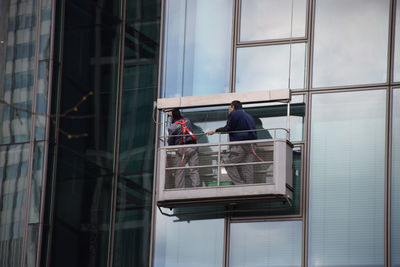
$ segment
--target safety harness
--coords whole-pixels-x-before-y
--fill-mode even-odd
[[[195,136],[186,125],[184,119],[181,120],[183,121],[179,121],[173,122],[179,124],[180,124],[182,129],[182,137],[180,143],[181,146],[184,142],[185,136],[187,132],[190,136],[191,136],[195,143],[197,143],[197,140]],[[184,160],[186,151],[186,149],[185,147],[183,153],[182,158],[179,164],[179,166],[180,168]]]
[[[182,121],[177,121],[174,123],[180,124],[182,129],[182,138],[180,144],[183,144],[184,143],[184,139],[187,132],[190,136],[191,136],[195,143],[197,143],[197,140],[194,134],[190,131],[188,127],[186,126],[185,121],[183,118]]]

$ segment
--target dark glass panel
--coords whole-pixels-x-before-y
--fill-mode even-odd
[[[125,65],[123,87],[120,138],[119,169],[116,210],[113,266],[148,266],[150,243],[154,154],[154,142],[156,125],[154,121],[153,103],[156,99],[157,91],[158,55],[159,43],[159,20],[152,22],[139,22],[128,24],[126,28],[125,51]]]
[[[53,235],[51,253],[51,266],[107,266],[109,242],[109,235],[113,170],[113,154],[115,149],[116,105],[118,95],[120,31],[119,7],[121,1],[65,1],[65,15],[62,75],[59,110],[62,115],[58,130],[59,137],[57,155],[57,163],[53,223]],[[84,120],[73,116],[87,116]]]
[[[129,21],[133,20],[146,21],[148,20],[159,21],[160,19],[161,0],[136,0],[134,1],[127,1],[126,4],[126,20]]]

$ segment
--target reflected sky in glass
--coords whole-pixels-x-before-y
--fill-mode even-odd
[[[235,223],[231,223],[229,263],[229,267],[280,266],[301,266],[302,242],[302,221],[277,221],[275,222],[263,222]]]
[[[156,233],[154,259],[154,267],[217,267],[221,267],[223,259],[224,225],[224,219],[197,220],[185,221],[178,221],[176,217],[168,217],[163,215],[159,212],[156,213]]]
[[[314,55],[313,78],[313,87],[321,87],[379,83],[387,82],[387,75],[388,36],[389,22],[389,0],[353,0],[349,1],[327,0],[316,0]]]
[[[305,37],[305,28],[307,8],[307,0],[242,0],[241,11],[240,41],[251,41],[275,39],[295,37]]]
[[[385,155],[386,90],[366,91],[325,94],[316,94],[312,96],[310,169],[309,204],[309,266],[384,266],[384,221]]]
[[[305,87],[306,43],[291,44],[250,47],[246,47],[237,49],[236,84],[236,92],[244,92],[268,90],[281,89],[286,89],[290,87],[292,89],[300,89]],[[290,82],[289,80],[290,73]]]
[[[392,143],[392,177],[391,181],[392,189],[391,202],[392,206],[391,211],[392,211],[391,218],[391,248],[392,256],[391,258],[393,266],[400,266],[400,201],[400,88],[393,90],[393,108]]]
[[[400,2],[397,2],[396,17],[396,21],[395,40],[395,47],[394,74],[394,81],[399,82],[400,82]]]
[[[196,0],[192,1],[178,0],[168,0],[166,3],[166,10],[165,23],[166,27],[164,40],[164,61],[163,70],[164,76],[162,85],[163,97],[172,97],[201,95],[223,93],[229,92],[229,84],[231,52],[232,30],[233,0]]]

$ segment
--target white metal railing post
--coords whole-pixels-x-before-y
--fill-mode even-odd
[[[219,133],[218,148],[217,165],[217,186],[221,185],[220,184],[220,180],[221,164],[221,133]]]
[[[290,140],[290,101],[288,101],[287,104],[287,116],[286,131],[287,129],[286,136],[287,140]]]

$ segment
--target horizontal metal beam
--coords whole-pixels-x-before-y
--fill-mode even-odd
[[[252,92],[245,92],[224,94],[220,94],[197,96],[191,96],[171,98],[159,98],[157,101],[157,108],[160,109],[183,108],[199,107],[208,106],[229,105],[233,100],[238,100],[244,103],[276,102],[279,101],[285,102],[290,101],[291,97],[291,91],[288,89],[283,89],[281,90],[268,90]]]

